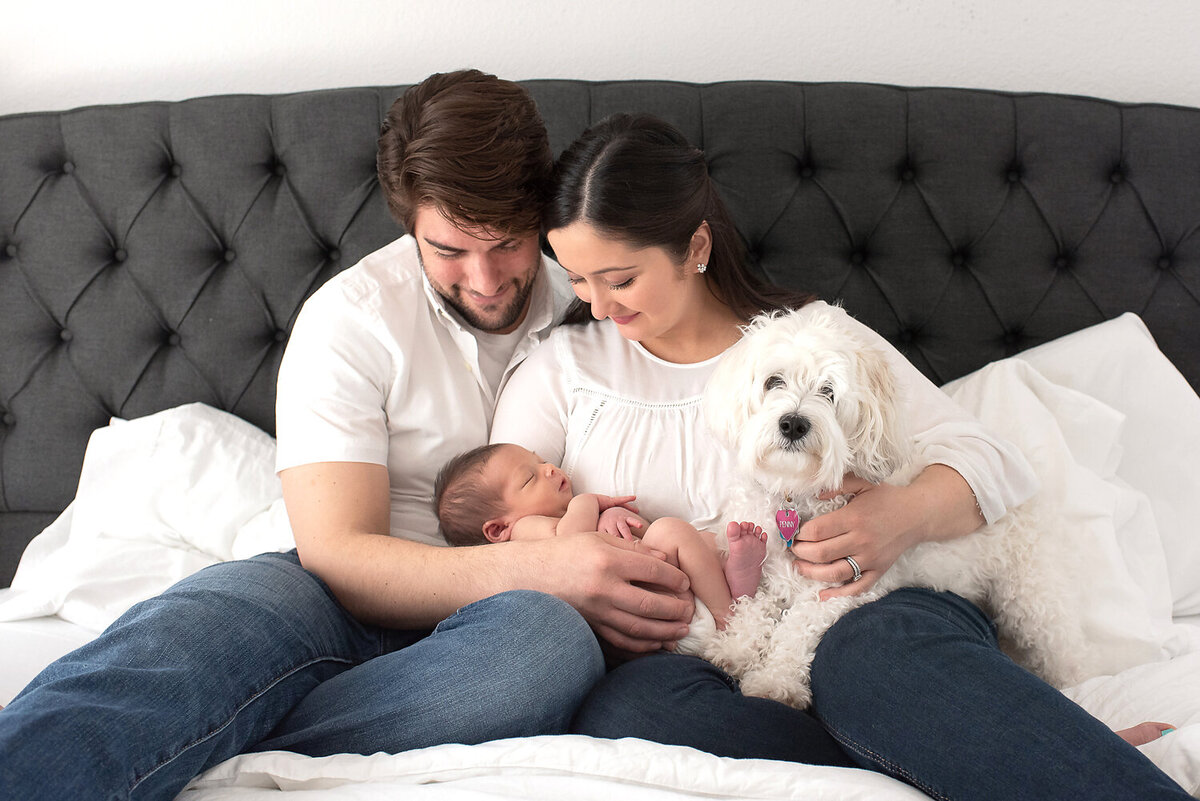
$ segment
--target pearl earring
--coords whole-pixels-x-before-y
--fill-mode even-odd
[[[701,274],[705,273],[707,269],[707,265],[704,263],[699,263],[697,267],[697,273]]]

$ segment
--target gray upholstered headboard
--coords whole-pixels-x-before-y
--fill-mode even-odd
[[[929,376],[940,383],[1016,351],[1130,310],[1137,312],[1194,387],[1200,384],[1200,110],[1057,96],[848,84],[529,81],[559,150],[592,122],[614,111],[647,110],[677,123],[705,152],[758,266],[770,279],[835,298],[898,345]],[[112,106],[0,118],[0,584],[6,584],[26,543],[71,501],[89,433],[115,416],[132,418],[196,400],[230,411],[272,431],[275,371],[298,306],[320,283],[401,232],[389,218],[374,178],[374,142],[384,111],[404,86]]]

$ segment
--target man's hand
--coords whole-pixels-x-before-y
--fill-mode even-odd
[[[533,588],[549,592],[568,602],[582,614],[599,636],[619,650],[634,653],[645,653],[666,647],[685,635],[694,610],[687,575],[637,540],[623,540],[593,532],[524,543],[510,543],[508,547],[522,546],[538,553],[529,553],[530,564],[541,579]]]

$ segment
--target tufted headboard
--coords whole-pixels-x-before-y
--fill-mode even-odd
[[[835,299],[893,341],[935,382],[945,382],[990,361],[1130,310],[1137,312],[1193,386],[1200,386],[1200,110],[1059,96],[853,84],[529,81],[558,151],[592,122],[614,111],[649,111],[671,120],[704,150],[759,269],[770,279]],[[0,118],[0,585],[7,585],[24,546],[71,501],[89,434],[115,416],[132,418],[195,400],[225,409],[273,432],[274,375],[300,303],[323,281],[402,232],[389,217],[374,177],[374,143],[384,112],[404,86],[107,106]]]

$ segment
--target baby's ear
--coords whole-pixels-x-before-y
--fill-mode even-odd
[[[508,541],[511,537],[512,533],[512,524],[500,518],[487,521],[483,524],[483,533],[486,539],[492,543]]]

